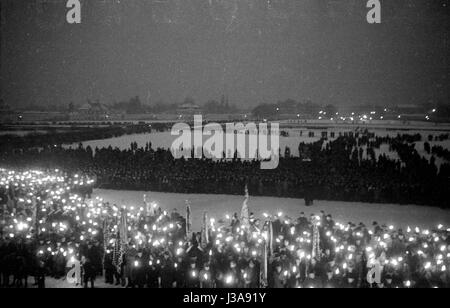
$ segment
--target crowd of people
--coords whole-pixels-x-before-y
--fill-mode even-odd
[[[100,123],[102,122],[94,122],[92,123],[83,123],[82,125],[75,123],[66,123],[62,126],[56,126],[51,124],[35,126],[30,124],[30,127],[24,126],[26,134],[16,134],[15,130],[7,131],[3,132],[1,123],[0,128],[3,133],[0,139],[0,148],[5,150],[33,148],[75,143],[90,140],[97,140],[118,137],[125,135],[148,133],[156,131],[166,131],[170,128],[169,123],[162,123],[144,124],[146,123],[134,124],[118,123],[114,124],[110,122]]]
[[[450,152],[449,150],[444,148],[441,146],[433,146],[431,149],[431,153],[436,156],[445,159],[446,161],[450,161]]]
[[[186,193],[241,194],[242,187],[247,184],[251,195],[304,198],[310,203],[319,197],[323,200],[380,203],[413,204],[448,207],[448,189],[450,182],[450,165],[447,160],[438,166],[434,154],[427,160],[415,147],[415,143],[422,139],[421,135],[400,135],[393,137],[380,137],[366,132],[344,133],[332,140],[322,139],[314,143],[299,145],[299,156],[292,156],[289,148],[281,157],[279,167],[274,170],[260,170],[259,162],[236,159],[226,160],[195,159],[189,160],[174,158],[169,149],[154,149],[149,141],[144,148],[134,143],[129,149],[121,150],[113,147],[96,149],[88,147],[68,148],[58,145],[2,150],[0,154],[0,164],[14,168],[20,167],[59,168],[73,172],[82,172],[96,177],[99,188],[124,190],[133,190]],[[383,146],[389,148],[389,152],[397,154],[391,157],[379,149]]]
[[[1,233],[0,248],[1,287],[28,287],[28,277],[33,277],[36,286],[43,288],[49,276],[86,287],[95,287],[100,277],[108,284],[126,287],[173,288],[251,288],[266,287],[279,288],[360,287],[393,288],[449,287],[450,230],[441,225],[426,230],[413,226],[402,230],[393,226],[386,226],[375,222],[371,225],[335,222],[332,216],[322,212],[310,216],[300,213],[298,218],[289,217],[281,213],[265,213],[259,218],[250,212],[247,193],[240,213],[223,217],[210,217],[204,212],[202,226],[192,226],[192,214],[188,203],[185,215],[176,210],[170,211],[144,197],[141,205],[115,205],[91,196],[95,180],[86,175],[59,171],[23,171],[1,169],[0,174]]]

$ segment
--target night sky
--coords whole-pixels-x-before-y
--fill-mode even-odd
[[[97,0],[82,0],[82,25],[70,25],[66,23],[66,0],[0,0],[2,4],[1,47],[1,97],[12,107],[34,104],[46,105],[57,104],[68,105],[70,101],[81,105],[89,99],[108,104],[138,95],[144,103],[154,104],[159,102],[172,103],[182,102],[185,97],[193,97],[200,105],[211,99],[219,100],[222,94],[228,95],[230,103],[249,108],[263,102],[272,103],[289,98],[300,100],[309,99],[318,104],[335,104],[339,106],[370,104],[387,105],[450,102],[450,65],[449,59],[450,0],[383,0],[382,25],[369,25],[366,21],[366,0]]]

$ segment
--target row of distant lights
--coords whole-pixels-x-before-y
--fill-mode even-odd
[[[358,120],[362,121],[373,120],[373,117],[371,116],[364,115]],[[354,119],[355,113],[353,111],[351,117],[347,117],[352,121],[354,121]],[[319,114],[322,115],[326,115],[327,113],[323,111],[320,111]],[[345,121],[347,118],[345,117],[341,117],[338,119]],[[425,119],[429,121],[430,119],[429,115],[425,116]],[[373,111],[369,113],[372,115],[375,115],[376,113],[377,112]],[[320,120],[324,119],[323,118],[321,115],[317,118]],[[436,113],[437,110],[433,108],[432,113]],[[384,116],[380,116],[380,120],[384,120]],[[398,119],[401,119],[402,115],[398,115]],[[329,119],[332,121],[335,119],[333,117]],[[385,109],[384,108],[384,112],[386,112],[389,110]],[[339,114],[339,112],[337,112],[336,115],[337,117]],[[298,118],[301,115],[297,115]]]
[[[366,115],[362,115],[364,116],[360,117],[360,121],[369,120],[373,120],[373,117],[369,117]],[[355,112],[352,112],[351,117],[347,117],[352,121],[354,121]],[[323,111],[320,111],[319,114],[322,115],[327,115],[327,113]],[[346,117],[342,117],[342,116],[339,119],[344,121],[348,118]],[[323,117],[319,115],[318,119],[322,121]],[[377,113],[374,111],[373,111],[369,114],[374,115]],[[383,119],[385,118],[382,116],[380,116],[381,121]],[[333,117],[329,119],[332,121],[334,120],[334,117]],[[336,116],[339,116],[339,112],[338,113],[337,111]]]
[[[373,117],[368,117],[367,115],[363,115],[360,119],[360,121],[367,120],[373,120]],[[355,112],[352,112],[352,117],[347,117],[352,121],[354,121]],[[319,114],[322,115],[326,115],[327,113],[323,111],[320,111]],[[344,117],[341,117],[339,118],[344,121],[348,118]],[[377,113],[374,111],[373,111],[369,114],[374,115]],[[428,115],[424,118],[426,118],[426,120],[430,120],[430,118]],[[324,118],[321,116],[319,116],[318,120],[322,120]],[[437,109],[433,109],[431,113],[435,113]],[[384,120],[384,116],[380,116],[380,120]],[[278,107],[276,108],[277,112],[280,111],[280,108]],[[298,119],[299,118],[301,114],[297,114]],[[389,110],[385,109],[384,108],[384,112],[386,112]],[[249,117],[245,114],[244,117],[245,118]],[[179,116],[180,119],[184,116],[180,115]],[[339,114],[339,112],[337,112],[336,115],[337,117]],[[333,119],[335,118],[330,118],[331,121],[335,120]],[[398,118],[401,119],[401,115],[399,115]]]

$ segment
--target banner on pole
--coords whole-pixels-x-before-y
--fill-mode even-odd
[[[189,201],[186,200],[186,236],[189,237],[191,230],[192,223],[191,220],[191,211]]]
[[[247,184],[245,187],[245,197],[241,211],[241,226],[245,228],[249,228],[250,227],[249,214],[248,202],[249,198],[249,194]]]

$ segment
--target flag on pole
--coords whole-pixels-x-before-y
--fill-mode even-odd
[[[272,221],[269,221],[269,225],[268,238],[268,244],[269,248],[268,251],[272,257],[273,253],[273,225]]]
[[[33,196],[32,201],[32,223],[34,227],[36,230],[36,235],[39,235],[40,231],[39,229],[38,214],[38,207],[37,200],[35,196]]]
[[[103,230],[102,235],[103,233],[103,249],[104,247],[103,256],[103,264],[104,266],[105,262],[107,251],[110,247],[109,247],[111,243],[114,239],[114,234],[111,230],[112,226],[111,227],[112,222],[110,219],[106,218],[103,221],[102,226]],[[113,264],[115,264],[114,261],[114,257],[115,255],[119,250],[116,251],[116,247],[114,245],[113,254]]]
[[[124,245],[128,244],[128,236],[127,217],[126,210],[122,210],[121,216],[120,219],[119,226],[120,240],[122,245]]]
[[[249,210],[248,206],[249,194],[247,184],[245,187],[245,197],[241,211],[241,223],[242,227],[247,228],[249,228],[250,224],[249,219]]]
[[[122,269],[123,259],[125,252],[124,244],[123,246],[120,242],[120,235],[118,231],[117,236],[117,240],[116,238],[115,243],[113,253],[113,265],[115,266],[118,273],[121,274]]]
[[[264,243],[263,250],[263,254],[262,265],[261,263],[262,268],[260,271],[261,274],[260,279],[260,287],[262,288],[266,288],[268,284],[268,264],[269,260],[268,251],[268,244],[266,240]]]
[[[110,219],[109,221],[106,217],[103,221],[102,228],[103,226],[103,243],[105,253],[106,251],[107,250],[111,240],[113,237],[113,233],[111,232]]]
[[[189,237],[191,230],[191,224],[192,226],[191,219],[191,212],[190,205],[188,200],[186,200],[186,236]]]
[[[202,235],[202,243],[208,244],[209,242],[209,229],[208,218],[208,214],[206,211],[203,216],[203,220]]]
[[[113,254],[113,262],[119,274],[121,273],[124,255],[125,255],[128,242],[128,235],[127,218],[126,211],[122,209],[121,216],[119,219],[119,223],[117,235],[117,240],[116,238]]]
[[[312,254],[312,258],[314,258],[318,260],[320,260],[321,256],[320,243],[320,236],[319,229],[317,224],[314,224],[313,231],[313,239]]]

